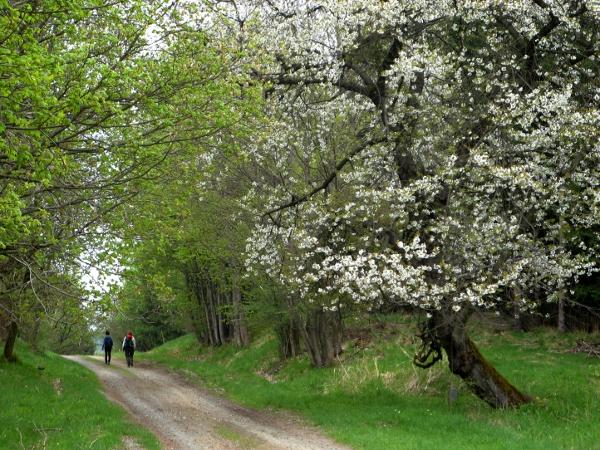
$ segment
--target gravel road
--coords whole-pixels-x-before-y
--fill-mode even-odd
[[[115,358],[110,366],[105,365],[102,357],[64,356],[94,371],[101,381],[108,398],[124,407],[137,422],[151,430],[167,450],[200,449],[296,449],[300,450],[321,449],[348,449],[319,434],[317,430],[304,424],[298,419],[283,413],[272,414],[242,407],[206,391],[179,375],[147,363],[137,364],[129,370],[120,358]]]

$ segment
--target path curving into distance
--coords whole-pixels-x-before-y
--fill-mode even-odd
[[[245,408],[208,392],[190,382],[179,375],[146,363],[138,364],[129,370],[120,358],[114,358],[110,367],[104,364],[103,357],[75,356],[64,356],[93,371],[100,379],[107,397],[127,410],[134,420],[154,432],[166,450],[202,449],[212,450],[231,449],[253,449],[328,450],[349,449],[321,435],[316,429],[303,424],[297,419],[282,413],[274,414]]]

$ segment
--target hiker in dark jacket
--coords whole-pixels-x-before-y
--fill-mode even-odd
[[[125,353],[126,358],[128,367],[133,366],[133,357],[136,345],[135,339],[131,331],[129,331],[123,340],[122,349]]]
[[[104,350],[105,354],[105,364],[110,365],[111,359],[111,353],[113,345],[113,341],[111,336],[109,330],[106,330],[106,331],[102,346],[102,350]]]

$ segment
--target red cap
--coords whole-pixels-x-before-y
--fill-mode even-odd
[[[128,337],[132,337],[133,336],[131,331],[130,330],[127,334]]]

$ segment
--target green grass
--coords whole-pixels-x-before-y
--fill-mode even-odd
[[[476,333],[475,338],[485,356],[515,385],[536,398],[534,403],[516,410],[493,410],[469,393],[460,380],[449,373],[445,363],[428,370],[415,369],[411,363],[413,348],[411,341],[412,331],[399,323],[395,329],[384,331],[363,349],[348,347],[340,364],[332,369],[311,369],[306,358],[297,358],[282,365],[278,362],[275,341],[269,335],[255,341],[250,348],[241,350],[228,346],[214,349],[202,348],[192,336],[184,336],[141,356],[187,373],[207,386],[223,392],[236,401],[252,407],[291,410],[307,418],[337,440],[359,449],[600,449],[600,359],[587,359],[584,355],[566,353],[578,335],[563,336],[548,330],[529,333]],[[459,388],[459,399],[450,406],[447,401],[447,393],[451,382]]]
[[[101,392],[99,383],[93,373],[76,363],[68,361],[53,353],[38,354],[33,352],[22,343],[18,343],[17,354],[19,359],[17,363],[8,363],[0,357],[0,449],[100,449],[124,449],[123,439],[133,440],[148,449],[160,449],[159,443],[151,433],[128,420],[124,411],[107,400]],[[45,369],[39,371],[38,366]]]

